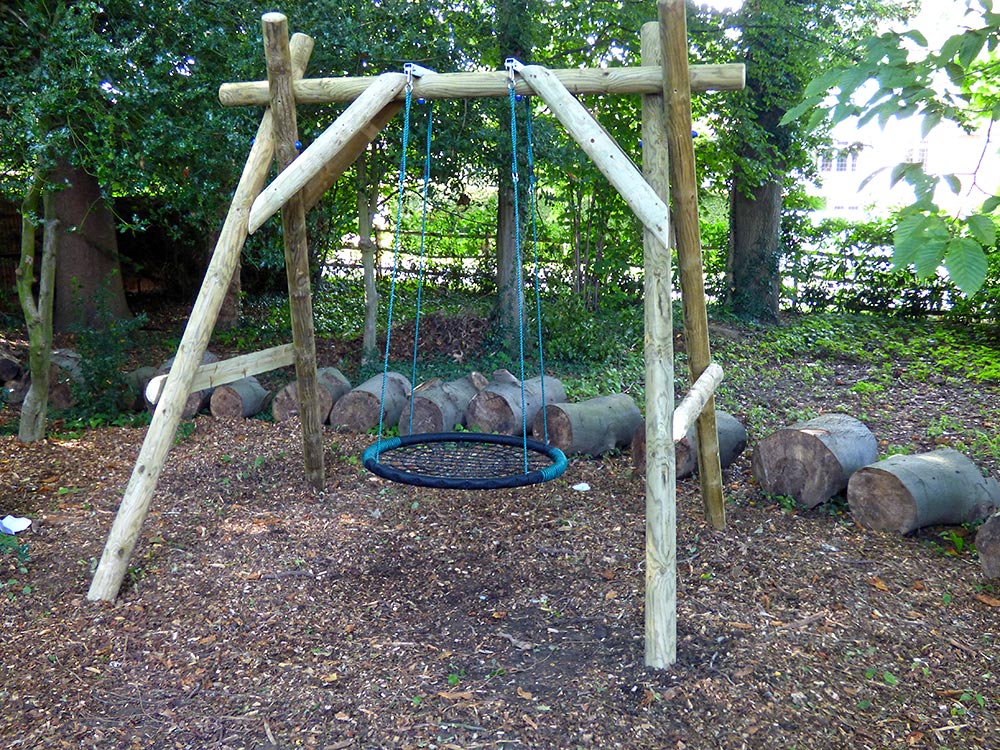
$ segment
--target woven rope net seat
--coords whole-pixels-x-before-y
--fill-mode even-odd
[[[495,489],[524,486],[548,481],[562,475],[568,463],[562,451],[553,446],[518,436],[454,432],[417,434],[382,440],[368,447],[363,454],[364,467],[373,473],[391,481],[425,487],[451,489]]]

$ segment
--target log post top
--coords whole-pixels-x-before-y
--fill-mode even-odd
[[[663,90],[663,72],[659,65],[615,68],[585,69],[555,69],[551,71],[570,92],[577,94],[661,94]],[[434,73],[413,80],[413,96],[427,99],[478,98],[503,97],[509,95],[508,74],[504,71],[484,71],[480,72]],[[294,81],[293,90],[296,104],[324,104],[353,101],[376,80],[377,76],[364,77],[314,78]],[[693,65],[689,70],[691,91],[696,92],[741,90],[745,85],[745,66],[741,64]],[[223,106],[266,106],[270,101],[267,81],[223,83],[219,91],[219,99]],[[520,80],[515,83],[517,93],[528,95],[534,93],[526,83]],[[401,92],[396,98],[404,98]]]

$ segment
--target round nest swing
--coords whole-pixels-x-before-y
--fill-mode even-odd
[[[561,475],[567,467],[567,460],[562,451],[553,446],[518,436],[463,432],[429,433],[389,438],[367,448],[363,455],[363,464],[369,471],[390,481],[431,488],[481,490],[517,487],[549,481]]]

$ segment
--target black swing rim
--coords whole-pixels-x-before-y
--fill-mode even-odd
[[[445,433],[421,433],[381,440],[368,447],[362,455],[363,464],[368,471],[390,481],[428,488],[478,490],[512,488],[547,482],[564,474],[568,464],[565,454],[557,447],[521,436],[466,432]],[[553,463],[541,469],[498,477],[453,477],[429,474],[423,474],[400,470],[379,460],[380,455],[405,446],[433,443],[474,443],[513,446],[546,456]]]

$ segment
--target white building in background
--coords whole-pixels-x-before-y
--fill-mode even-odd
[[[817,220],[834,217],[855,220],[862,220],[885,217],[894,209],[914,202],[913,189],[905,182],[890,185],[893,168],[903,162],[919,162],[928,174],[954,174],[962,184],[957,194],[942,183],[936,193],[937,204],[950,213],[963,215],[976,212],[988,195],[1000,193],[1000,142],[990,140],[987,127],[969,135],[951,123],[943,122],[924,137],[920,131],[920,120],[913,118],[909,120],[890,121],[884,129],[870,123],[861,128],[845,122],[834,129],[834,146],[816,157],[820,180],[809,188],[810,194],[821,199],[822,207],[814,213]]]

